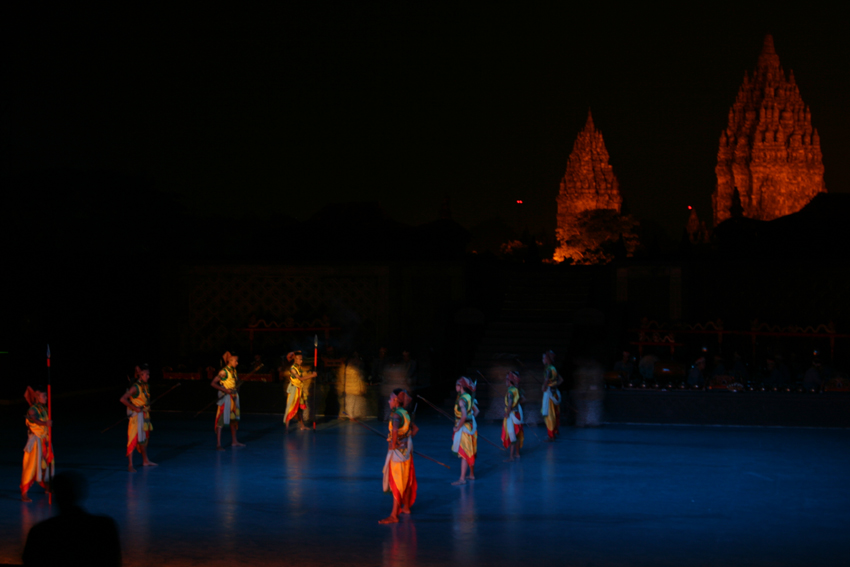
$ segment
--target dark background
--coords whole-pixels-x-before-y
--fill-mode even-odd
[[[339,261],[333,254],[317,253],[303,234],[329,235],[343,221],[326,209],[350,201],[377,203],[350,213],[349,224],[413,227],[436,220],[444,197],[450,197],[453,219],[473,235],[500,223],[552,238],[555,226],[555,198],[572,144],[591,110],[605,141],[628,208],[644,226],[678,240],[691,204],[708,222],[719,136],[745,72],[754,68],[765,34],[772,33],[784,69],[793,69],[822,141],[827,189],[835,194],[850,188],[850,118],[845,107],[850,78],[843,18],[812,7],[791,12],[755,5],[704,8],[620,7],[538,9],[287,3],[280,7],[221,9],[211,7],[3,8],[0,59],[4,87],[0,96],[0,162],[5,206],[2,322],[0,368],[17,383],[40,379],[45,342],[62,354],[65,375],[91,381],[119,379],[140,358],[155,363],[162,349],[158,338],[162,292],[176,266],[198,262],[277,263]],[[354,256],[348,261],[384,261],[400,252],[387,249],[379,259]]]
[[[754,5],[667,8],[662,6],[576,8],[571,2],[557,9],[403,6],[309,3],[261,8],[63,8],[5,15],[3,41],[2,169],[35,171],[58,166],[141,175],[197,212],[269,215],[278,211],[303,220],[327,203],[354,200],[379,201],[394,219],[416,224],[435,218],[441,198],[450,195],[455,218],[469,229],[493,217],[553,233],[555,221],[554,198],[573,142],[591,108],[604,137],[628,207],[643,222],[658,223],[677,238],[690,204],[708,221],[718,140],[745,72],[754,68],[765,34],[772,33],[784,69],[793,69],[822,141],[827,189],[840,192],[850,187],[850,170],[842,158],[850,149],[850,119],[845,109],[850,51],[839,14],[814,8],[787,10]]]

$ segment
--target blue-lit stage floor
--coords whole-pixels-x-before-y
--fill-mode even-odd
[[[113,516],[120,526],[125,565],[404,565],[503,565],[551,560],[550,565],[624,566],[743,565],[847,565],[850,532],[850,430],[826,429],[612,426],[589,430],[566,428],[557,444],[541,443],[542,428],[528,433],[521,463],[503,463],[504,453],[480,441],[477,480],[464,487],[450,486],[460,469],[450,450],[449,422],[420,415],[416,449],[451,465],[451,472],[422,458],[415,460],[420,492],[411,516],[392,526],[377,525],[391,508],[391,495],[381,493],[381,471],[387,446],[380,438],[350,422],[320,424],[319,432],[283,432],[279,416],[246,415],[240,435],[247,448],[215,452],[211,415],[155,413],[150,455],[161,466],[128,474],[123,456],[124,426],[100,435],[105,424],[95,418],[57,431],[56,450],[60,467],[81,470],[91,482],[88,510]],[[32,488],[33,503],[23,504],[17,498],[24,425],[6,414],[0,436],[0,563],[18,563],[28,527],[52,513],[39,487]],[[498,426],[485,423],[480,431],[497,441]]]

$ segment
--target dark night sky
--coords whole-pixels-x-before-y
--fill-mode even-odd
[[[850,83],[850,42],[838,13],[787,11],[775,15],[767,8],[705,9],[683,13],[645,7],[626,12],[613,7],[581,12],[569,4],[558,11],[415,7],[367,8],[350,3],[334,7],[313,2],[235,11],[114,7],[106,11],[67,9],[3,15],[2,169],[9,171],[65,166],[147,175],[164,191],[177,193],[194,212],[283,213],[304,219],[331,201],[376,200],[396,219],[413,224],[435,219],[442,196],[451,195],[454,217],[469,228],[496,215],[550,231],[554,229],[555,197],[571,146],[590,109],[603,134],[627,204],[638,218],[660,224],[677,237],[692,203],[708,221],[718,139],[744,73],[754,68],[765,33],[772,33],[784,69],[793,69],[822,141],[827,187],[831,192],[850,192],[850,113],[846,107]]]

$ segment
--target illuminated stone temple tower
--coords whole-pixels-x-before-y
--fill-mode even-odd
[[[560,183],[560,188],[557,200],[557,231],[559,243],[555,253],[555,261],[561,261],[569,257],[575,258],[575,254],[565,246],[565,242],[575,237],[574,232],[578,217],[583,213],[596,210],[610,210],[620,214],[622,202],[618,181],[609,162],[609,155],[605,146],[601,132],[596,129],[592,117],[589,111],[586,124],[575,141],[567,163],[566,171]]]
[[[767,35],[752,78],[747,74],[730,111],[728,126],[721,134],[716,168],[717,184],[712,199],[715,226],[730,217],[736,189],[745,217],[761,220],[770,220],[801,210],[816,194],[826,191],[823,179],[824,168],[818,132],[812,128],[810,110],[803,102],[792,70],[787,78],[775,51],[772,37]]]

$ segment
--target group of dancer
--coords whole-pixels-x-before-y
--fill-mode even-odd
[[[393,508],[389,517],[379,520],[381,524],[397,523],[399,514],[410,514],[410,507],[416,500],[417,485],[413,457],[413,437],[419,432],[406,409],[412,401],[411,395],[402,389],[396,389],[389,399],[390,412],[388,443],[388,450],[383,469],[384,480],[383,484],[384,492],[391,492],[393,496]],[[460,478],[451,484],[457,486],[475,480],[474,468],[478,449],[478,436],[477,417],[480,411],[475,397],[477,382],[462,376],[456,381],[455,391],[453,439],[452,450],[461,460]],[[505,405],[501,437],[503,445],[509,452],[508,462],[518,461],[524,438],[524,418],[522,405],[525,401],[525,396],[519,387],[520,373],[511,370],[504,379],[507,389],[504,400]],[[559,433],[561,395],[558,388],[564,382],[554,366],[554,353],[550,350],[543,354],[544,380],[542,385],[543,399],[541,410],[547,429],[547,441],[554,441]]]
[[[416,499],[417,485],[413,454],[413,437],[419,432],[408,410],[414,399],[406,390],[398,388],[389,396],[388,449],[383,470],[383,489],[394,497],[391,515],[381,520],[381,524],[397,523],[400,514],[408,514]],[[27,491],[36,481],[49,492],[55,466],[49,434],[52,423],[48,417],[46,392],[29,387],[25,395],[30,406],[26,418],[29,435],[24,454],[21,488],[22,500],[28,502]],[[477,382],[462,376],[455,383],[454,420],[452,450],[461,461],[460,477],[452,485],[463,485],[475,479],[474,470],[478,446],[478,404],[475,398]],[[146,364],[135,367],[135,379],[119,401],[126,407],[128,422],[126,455],[128,459],[128,471],[134,472],[133,455],[136,450],[142,455],[142,467],[158,466],[148,458],[147,448],[153,428],[150,417],[151,401],[149,385],[150,371]],[[233,447],[245,447],[236,438],[241,415],[238,369],[239,357],[227,351],[223,357],[223,367],[210,384],[219,392],[215,419],[216,449],[222,451],[221,434],[225,427],[230,427]],[[509,461],[518,461],[524,440],[524,418],[522,406],[526,398],[519,387],[520,377],[519,372],[511,371],[505,377],[506,390],[501,438],[504,448],[509,450]],[[288,353],[287,358],[291,363],[286,408],[283,420],[288,432],[290,422],[297,418],[300,430],[309,429],[304,423],[307,398],[305,382],[316,377],[316,372],[304,370],[302,351]],[[563,381],[553,364],[555,354],[548,350],[543,356],[544,373],[542,415],[547,428],[548,441],[554,441],[559,432],[561,394],[557,388]]]

